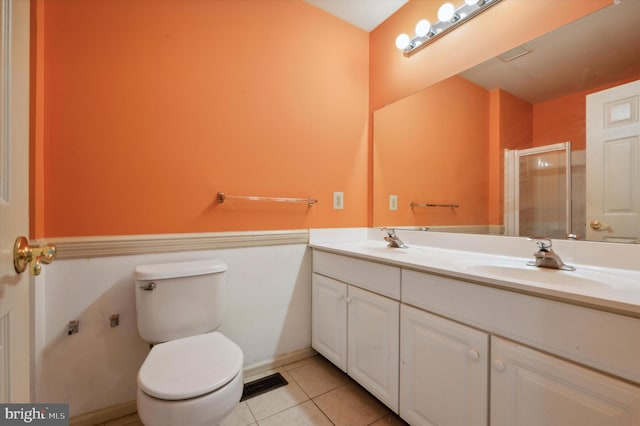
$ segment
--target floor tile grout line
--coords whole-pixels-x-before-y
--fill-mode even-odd
[[[346,382],[338,385],[331,389],[325,391],[311,398],[312,400],[331,392],[348,385],[350,384],[350,382]]]
[[[258,421],[256,417],[248,403],[245,400],[244,402],[246,405],[248,410],[252,417],[254,421],[251,423],[250,424],[254,423],[258,424]]]
[[[346,385],[351,381],[353,381],[353,379],[348,376],[341,370],[338,370],[343,374],[344,374],[346,381],[343,383],[339,384],[334,387],[314,396],[311,396],[303,387],[301,383],[297,380],[295,378],[288,370],[287,372],[288,374],[296,383],[308,397],[309,399],[313,399]],[[304,366],[299,366],[301,367],[296,367],[299,368]]]
[[[324,412],[324,410],[318,405],[314,399],[311,399],[312,402],[318,409],[322,414],[331,424],[335,426],[336,425],[331,419],[328,415],[328,414]]]
[[[312,398],[310,394],[309,396],[309,394],[295,378],[294,376],[290,374],[289,370],[287,370],[287,374],[291,379],[302,391],[307,397],[310,401]]]

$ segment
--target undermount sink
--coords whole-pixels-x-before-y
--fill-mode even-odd
[[[555,285],[576,285],[584,288],[588,286],[592,288],[598,288],[611,287],[606,280],[602,280],[602,274],[590,271],[588,275],[595,274],[598,276],[591,278],[587,277],[585,273],[580,271],[569,271],[531,266],[524,263],[520,265],[490,264],[476,264],[468,265],[464,268],[472,273],[485,275],[508,280],[525,281]]]
[[[463,269],[473,275],[479,275],[504,281],[517,282],[536,285],[542,285],[546,287],[569,291],[574,291],[598,294],[615,290],[618,295],[633,294],[636,299],[640,290],[636,277],[628,276],[618,270],[610,270],[605,268],[578,266],[575,271],[558,270],[527,265],[527,260],[515,259],[500,259],[496,261],[479,261],[463,262]]]

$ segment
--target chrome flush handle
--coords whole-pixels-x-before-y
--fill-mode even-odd
[[[140,288],[142,290],[149,291],[153,291],[156,287],[156,286],[155,282],[150,282],[145,285],[141,285]]]

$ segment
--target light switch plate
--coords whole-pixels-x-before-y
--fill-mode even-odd
[[[397,211],[398,207],[398,199],[397,195],[390,195],[389,198],[389,210],[393,211]]]
[[[344,207],[344,196],[343,192],[334,192],[333,195],[333,208],[337,210],[343,209]]]

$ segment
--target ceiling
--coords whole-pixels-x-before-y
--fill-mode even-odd
[[[320,8],[333,15],[358,27],[368,32],[375,28],[406,3],[409,0],[304,0],[308,3]]]
[[[619,81],[640,74],[640,0],[621,0],[620,1],[521,46],[530,52],[510,62],[504,62],[497,57],[489,60],[460,74],[465,78],[489,90],[499,87],[531,103],[535,103],[555,98],[579,91],[595,88],[613,81]]]

